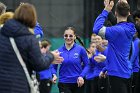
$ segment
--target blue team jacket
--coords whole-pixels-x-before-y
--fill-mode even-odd
[[[69,50],[66,49],[65,45],[64,45],[58,49],[61,54],[60,54],[64,59],[64,60],[60,66],[59,73],[59,82],[64,83],[77,83],[77,78],[80,77],[78,76],[85,77],[86,74],[88,70],[88,66],[89,60],[85,49],[81,46],[75,43],[71,49]],[[54,66],[56,70],[54,71],[56,74],[57,66],[57,65],[54,65]]]
[[[133,23],[123,22],[121,22],[117,24],[114,26],[108,27],[104,27],[103,25],[108,15],[108,12],[105,10],[103,10],[103,11],[97,18],[94,24],[93,31],[94,33],[99,34],[103,37],[109,41],[108,46],[108,50],[106,62],[107,66],[106,66],[108,73],[108,75],[113,76],[115,76],[123,78],[130,78],[131,74],[131,67],[132,69],[131,63],[129,59],[129,56],[131,44],[133,36],[136,31],[135,26]]]

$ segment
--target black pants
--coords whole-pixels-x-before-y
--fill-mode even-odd
[[[138,80],[138,72],[134,72],[133,74],[132,83],[132,93],[137,93],[136,90],[137,85],[138,83],[137,84]],[[138,93],[140,93],[139,91]]]
[[[109,76],[110,92],[111,93],[131,93],[131,79],[122,78],[114,76]]]
[[[51,89],[52,83],[49,79],[42,79],[44,80],[40,80],[40,84],[39,87],[40,93],[50,93]]]
[[[108,78],[103,78],[95,77],[93,81],[93,92],[91,93],[108,93],[109,90],[108,85]]]
[[[132,74],[135,75],[133,77],[135,81],[135,83],[134,81],[135,85],[134,88],[133,93],[140,93],[140,71],[136,74],[137,73]],[[133,82],[132,84],[134,85]],[[138,79],[135,79],[136,78]]]
[[[93,90],[93,80],[86,80],[85,87],[85,93],[94,93]]]
[[[59,93],[84,93],[84,84],[82,87],[78,87],[77,83],[59,83],[61,82],[58,83]]]

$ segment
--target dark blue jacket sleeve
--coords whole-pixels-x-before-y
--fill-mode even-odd
[[[53,75],[54,74],[58,74],[56,73],[57,71],[57,64],[56,66],[52,65],[51,66],[51,74]]]
[[[52,70],[51,68],[52,74],[57,74],[57,70],[58,66],[57,64],[54,64]]]

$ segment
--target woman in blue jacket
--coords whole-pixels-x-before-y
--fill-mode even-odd
[[[59,92],[62,93],[83,93],[84,91],[84,78],[88,70],[88,64],[89,60],[86,52],[86,48],[85,50],[84,47],[81,46],[76,43],[75,41],[76,39],[80,40],[79,39],[76,35],[75,33],[75,29],[73,27],[69,27],[65,30],[64,34],[64,38],[65,42],[63,46],[58,49],[58,50],[60,53],[60,54],[64,59],[64,60],[60,66],[59,73],[59,84],[58,82]],[[55,67],[56,68],[57,68],[56,64]]]

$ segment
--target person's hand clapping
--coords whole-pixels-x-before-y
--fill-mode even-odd
[[[96,45],[96,49],[101,52],[105,51],[105,49],[106,48],[102,47],[102,45]]]
[[[106,56],[105,56],[101,54],[100,54],[96,56],[95,55],[94,60],[98,62],[102,62],[106,60]]]

